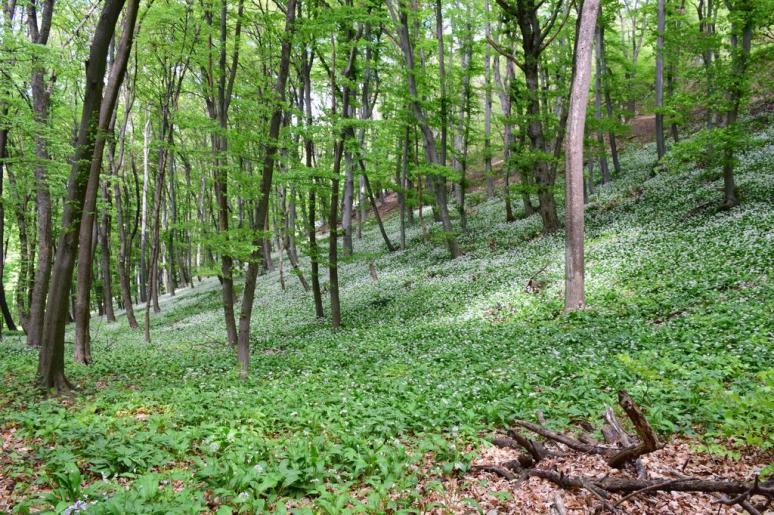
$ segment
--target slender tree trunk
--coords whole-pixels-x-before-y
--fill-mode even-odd
[[[591,61],[593,49],[596,18],[600,8],[600,0],[585,0],[583,4],[575,42],[574,70],[570,97],[566,159],[566,234],[565,257],[565,311],[572,311],[583,308],[585,304],[584,241],[583,158],[584,132],[589,85],[591,76]]]
[[[119,237],[119,248],[117,262],[117,267],[122,307],[126,313],[128,325],[132,329],[137,329],[138,325],[134,313],[131,295],[130,279],[131,275],[131,259],[130,255],[131,249],[131,242],[127,241],[127,230],[122,199],[121,182],[122,177],[120,172],[123,168],[124,162],[126,135],[130,113],[134,98],[130,88],[126,88],[126,93],[123,122],[118,136],[119,151],[117,159],[115,153],[116,148],[114,142],[109,142],[109,149],[108,156],[112,179],[113,195],[115,202],[116,224]],[[131,165],[134,169],[134,159],[131,155]],[[136,212],[139,217],[139,205]],[[138,184],[134,185],[139,188]]]
[[[336,141],[334,148],[333,175],[331,183],[330,208],[328,219],[329,233],[328,265],[329,279],[329,286],[331,317],[331,323],[334,330],[339,328],[341,324],[341,315],[339,294],[338,271],[338,252],[337,245],[338,223],[338,198],[340,166],[343,152],[343,141]],[[333,112],[335,115],[335,104],[334,102]],[[335,99],[335,93],[331,96]]]
[[[102,214],[102,229],[100,232],[102,277],[103,287],[103,295],[106,320],[111,323],[116,321],[113,305],[112,280],[111,274],[110,231],[111,224],[110,211],[111,199],[107,182],[103,182],[102,187],[102,193],[105,204]]]
[[[131,260],[130,254],[131,248],[127,238],[121,190],[119,183],[118,176],[115,174],[113,183],[116,213],[116,223],[119,234],[119,242],[118,271],[122,302],[127,318],[128,325],[132,329],[137,329],[139,326],[135,317],[131,294],[130,280]]]
[[[388,0],[388,8],[399,33],[401,49],[408,72],[407,77],[408,88],[411,99],[410,105],[414,116],[423,136],[426,162],[445,166],[445,152],[446,147],[442,131],[441,148],[441,158],[437,153],[434,133],[430,127],[424,112],[418,100],[418,91],[416,86],[414,57],[413,48],[409,36],[407,12],[403,10],[397,12],[393,0]],[[454,233],[449,215],[445,179],[434,174],[433,181],[438,213],[444,231],[448,249],[452,258],[456,258],[462,255]],[[443,113],[445,109],[445,99],[442,108]],[[440,18],[440,10],[435,17]],[[438,23],[442,28],[442,19]],[[438,10],[439,0],[435,6]],[[442,84],[444,79],[439,77]]]
[[[486,180],[486,197],[492,199],[495,195],[495,184],[492,166],[491,131],[492,105],[492,83],[491,60],[491,47],[487,44],[485,48],[485,75],[484,124],[484,164]],[[484,4],[486,21],[485,22],[485,39],[488,40],[491,36],[491,26],[489,1],[485,0]]]
[[[296,0],[288,0],[286,8],[284,37],[281,48],[279,67],[275,91],[278,99],[271,116],[267,141],[263,154],[264,162],[260,185],[260,191],[261,195],[257,203],[255,220],[257,228],[264,226],[269,209],[269,196],[271,189],[275,158],[277,151],[277,141],[281,126],[283,106],[286,96],[286,85],[289,69],[291,49],[291,39],[294,29],[296,10]],[[239,318],[238,349],[238,357],[241,366],[240,375],[244,377],[248,376],[250,351],[249,347],[250,327],[255,292],[256,282],[261,260],[259,249],[252,253],[245,276],[244,288]],[[261,248],[261,242],[265,237],[260,236],[252,243],[256,249]]]
[[[753,10],[748,11],[740,7],[732,23],[731,32],[731,61],[733,73],[729,94],[731,105],[725,116],[725,129],[732,132],[731,136],[738,130],[737,121],[746,85],[753,30]],[[722,206],[727,209],[733,208],[739,204],[734,177],[734,170],[736,138],[728,136],[724,140],[723,151],[724,199]]]
[[[365,170],[365,165],[363,159],[360,159],[359,162],[364,180],[367,194],[374,212],[374,216],[376,220],[382,237],[389,252],[393,252],[395,249],[394,245],[390,241],[385,229],[382,219],[378,211],[378,208],[371,185]]]
[[[0,307],[5,323],[9,330],[16,331],[17,329],[10,311],[7,301],[4,283],[4,271],[7,243],[4,232],[5,226],[5,202],[6,200],[3,188],[4,186],[4,168],[5,160],[8,156],[7,151],[7,141],[8,131],[5,127],[0,130]],[[7,106],[3,105],[0,107],[2,116],[7,115],[8,110]]]
[[[147,264],[146,260],[147,252],[147,226],[147,202],[149,183],[149,160],[151,125],[149,117],[145,123],[143,135],[143,179],[142,194],[140,246],[140,262],[139,293],[140,301],[144,303],[147,299],[147,293],[146,286],[148,281]]]
[[[31,84],[34,119],[39,128],[35,133],[35,152],[38,162],[35,168],[35,184],[36,200],[38,257],[29,309],[29,321],[27,325],[27,344],[36,347],[40,346],[51,270],[52,212],[47,170],[50,160],[45,128],[49,126],[49,104],[51,89],[46,87],[44,76],[46,68],[36,63],[32,71]],[[33,45],[46,46],[49,37],[55,0],[45,0],[42,4],[41,21],[38,27],[37,2],[31,2],[27,5],[29,34]]]
[[[597,134],[598,151],[600,152],[599,161],[603,184],[607,184],[610,180],[610,176],[605,146],[604,132],[602,126],[602,85],[601,50],[601,41],[599,23],[598,23],[595,30],[595,44],[593,44],[596,53],[595,66],[595,97],[594,101],[595,113],[595,118],[598,125]]]
[[[663,100],[664,64],[664,41],[665,19],[665,0],[657,0],[657,32],[656,55],[656,77],[655,81],[656,99],[656,137],[657,155],[659,162],[666,153],[664,131],[664,117],[663,112],[664,104]]]
[[[19,269],[15,291],[14,299],[18,316],[22,330],[27,332],[29,325],[29,313],[27,300],[25,294],[31,273],[30,264],[32,259],[32,249],[30,248],[29,233],[27,218],[28,202],[24,195],[19,191],[20,186],[10,169],[6,169],[9,180],[16,194],[15,202],[13,204],[18,232],[19,246]]]
[[[604,33],[604,24],[600,22],[599,26],[598,41],[598,50],[599,48],[598,58],[603,80],[603,87],[608,121],[611,125],[608,131],[608,137],[610,148],[610,152],[613,163],[614,172],[616,176],[620,176],[621,170],[617,146],[617,140],[615,130],[612,126],[614,119],[614,113],[608,71],[606,65],[606,51]]]
[[[311,265],[310,280],[311,281],[316,318],[320,319],[324,317],[321,288],[319,278],[319,248],[316,237],[316,229],[317,216],[316,212],[317,196],[317,189],[318,180],[314,175],[311,179],[311,184],[308,195],[308,206],[307,229],[309,244],[309,252]],[[302,75],[301,80],[303,88],[303,93],[299,110],[304,113],[304,122],[306,127],[310,128],[313,122],[312,113],[311,70],[314,53],[304,49],[302,61]],[[308,170],[313,170],[314,144],[309,133],[304,131],[304,143],[305,165]]]
[[[406,245],[406,195],[408,180],[408,171],[410,135],[410,130],[407,123],[404,130],[404,135],[402,145],[402,152],[400,166],[397,172],[398,196],[400,207],[400,249],[405,251]]]
[[[352,231],[353,208],[354,200],[354,182],[353,161],[351,152],[345,150],[345,179],[343,195],[342,224],[342,237],[344,256],[351,256],[353,252]]]

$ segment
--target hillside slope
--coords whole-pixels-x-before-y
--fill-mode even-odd
[[[679,168],[650,178],[652,147],[627,153],[622,176],[593,195],[587,208],[587,311],[562,315],[563,235],[540,237],[538,217],[506,224],[501,201],[482,202],[471,209],[468,232],[460,237],[466,256],[450,262],[439,238],[423,241],[418,226],[410,228],[408,250],[387,254],[373,225],[355,245],[357,255],[341,267],[343,328],[336,333],[314,318],[311,298],[291,275],[283,292],[276,271],[259,279],[254,323],[251,377],[238,380],[234,352],[226,345],[217,280],[211,279],[164,301],[162,314],[152,316],[153,345],[143,345],[141,332],[129,332],[122,317],[116,325],[92,321],[94,364],[88,367],[67,363],[68,376],[80,389],[71,399],[40,401],[30,385],[37,357],[18,337],[6,337],[0,345],[0,432],[4,439],[0,470],[0,505],[67,507],[76,499],[87,500],[93,512],[184,513],[230,507],[253,511],[303,506],[314,511],[352,509],[377,512],[415,505],[420,460],[432,451],[441,473],[463,468],[470,459],[465,446],[479,442],[483,430],[542,409],[551,421],[593,417],[624,387],[649,408],[649,417],[659,431],[701,435],[707,443],[724,438],[768,449],[772,446],[774,367],[774,281],[774,126],[757,133],[753,145],[740,156],[738,182],[745,203],[731,211],[719,211],[720,170]],[[538,293],[524,289],[531,276],[542,285]],[[397,241],[397,219],[388,219],[389,234]],[[368,263],[374,261],[379,279],[372,284]]]

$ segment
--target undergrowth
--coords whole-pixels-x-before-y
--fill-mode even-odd
[[[17,512],[41,509],[103,513],[192,513],[204,511],[381,512],[419,507],[416,485],[421,475],[450,474],[466,468],[472,448],[487,430],[517,417],[530,418],[538,408],[559,425],[573,418],[597,419],[603,405],[614,403],[616,390],[626,388],[647,410],[657,431],[697,436],[712,450],[728,452],[727,442],[770,449],[773,445],[774,381],[774,284],[770,278],[774,256],[774,127],[759,132],[739,159],[737,175],[743,206],[719,211],[721,180],[718,167],[693,168],[678,158],[656,176],[651,176],[653,148],[633,149],[622,158],[623,174],[593,194],[587,207],[587,310],[562,315],[563,234],[540,236],[537,216],[505,224],[501,200],[484,201],[470,208],[468,232],[460,237],[466,256],[450,261],[436,235],[424,240],[418,225],[409,228],[408,250],[387,254],[374,225],[355,244],[357,255],[341,267],[343,329],[333,333],[324,321],[315,321],[311,298],[291,275],[285,278],[289,289],[282,292],[276,271],[259,279],[254,319],[250,378],[239,380],[234,353],[226,344],[217,280],[211,279],[164,301],[161,314],[152,316],[153,344],[143,345],[141,333],[128,331],[124,317],[116,324],[92,321],[94,365],[67,364],[67,374],[79,389],[73,398],[42,400],[31,385],[37,353],[25,347],[20,336],[6,336],[0,346],[0,429],[13,429],[26,447],[8,449],[0,474],[16,481]],[[397,242],[398,220],[387,219],[388,233]],[[373,285],[368,266],[373,259],[380,278]],[[529,277],[538,280],[539,292],[524,290]]]

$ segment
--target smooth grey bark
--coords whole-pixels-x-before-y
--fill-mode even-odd
[[[566,165],[566,222],[565,267],[565,311],[571,311],[583,308],[585,304],[584,235],[583,153],[585,122],[591,74],[591,61],[593,49],[596,20],[600,7],[600,0],[584,0],[576,36],[575,46],[574,67],[570,98],[567,134]]]

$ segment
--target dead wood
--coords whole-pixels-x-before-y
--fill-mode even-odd
[[[528,438],[511,428],[506,436],[498,436],[491,441],[497,446],[528,451],[514,460],[499,465],[491,464],[474,466],[471,470],[491,472],[510,481],[522,481],[532,477],[547,480],[564,489],[582,489],[589,492],[602,502],[600,507],[611,512],[618,512],[621,505],[634,497],[653,492],[692,492],[709,494],[718,499],[717,504],[737,505],[752,515],[762,514],[774,499],[774,484],[768,482],[760,483],[757,477],[753,483],[729,480],[688,477],[675,472],[676,479],[662,478],[649,479],[640,457],[664,446],[647,420],[642,410],[626,391],[621,390],[619,394],[619,404],[630,420],[638,436],[636,440],[627,433],[615,416],[612,409],[608,407],[603,416],[605,423],[602,429],[606,443],[622,445],[618,447],[597,445],[593,439],[585,441],[546,428],[540,415],[541,425],[516,419],[513,424],[581,453],[604,456],[610,467],[621,468],[628,463],[633,463],[638,478],[602,476],[568,475],[556,470],[534,468],[537,464],[547,457],[558,455],[538,442]],[[564,506],[555,496],[551,512],[561,514]],[[752,502],[752,496],[763,496],[765,503],[756,507]],[[624,496],[614,503],[610,501],[611,494],[619,494]]]
[[[640,441],[638,445],[628,447],[615,454],[608,459],[608,463],[611,467],[620,468],[630,461],[634,461],[642,455],[652,452],[664,446],[659,441],[655,432],[645,417],[640,408],[626,391],[622,390],[618,392],[619,403],[631,421],[639,437]]]
[[[553,496],[553,499],[550,507],[552,515],[566,515],[566,509],[563,501],[561,496],[558,493]]]
[[[613,448],[587,444],[566,435],[548,429],[536,424],[527,421],[517,420],[513,423],[546,438],[560,443],[574,450],[590,454],[605,455],[618,450]]]

